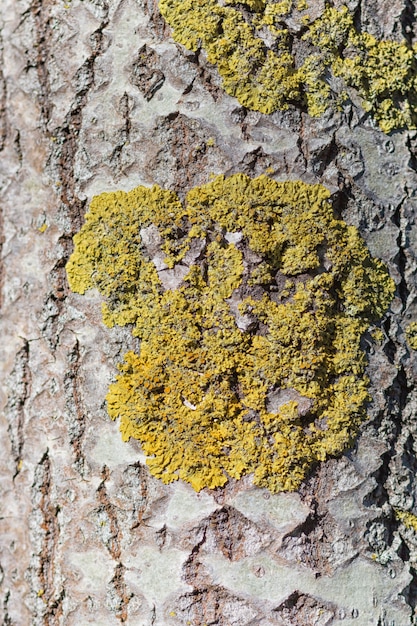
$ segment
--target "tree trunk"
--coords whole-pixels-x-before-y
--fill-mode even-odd
[[[220,75],[202,53],[195,53],[176,43],[154,0],[1,0],[0,89],[1,263],[0,267],[1,359],[3,366],[1,406],[0,614],[4,625],[111,625],[123,622],[137,626],[218,625],[229,626],[318,625],[379,626],[415,624],[417,551],[416,434],[416,353],[406,345],[406,326],[417,318],[415,283],[417,243],[414,221],[417,189],[415,131],[400,130],[386,135],[355,105],[314,118],[296,106],[270,114],[249,110],[223,90]],[[357,442],[342,456],[318,464],[297,492],[272,494],[253,485],[250,476],[217,489],[197,492],[181,481],[165,485],[151,475],[137,441],[122,442],[117,426],[106,414],[105,396],[125,352],[138,346],[128,328],[103,326],[100,295],[93,291],[83,296],[69,292],[65,267],[92,197],[103,192],[156,184],[183,197],[193,187],[207,183],[212,175],[239,173],[253,177],[267,173],[278,181],[298,179],[327,186],[341,218],[358,228],[373,255],[383,260],[396,284],[396,295],[382,326],[385,339],[368,350],[371,402]],[[347,3],[359,25],[379,37],[412,40],[416,22],[409,0],[352,0]],[[321,0],[310,0],[312,12],[324,10]]]

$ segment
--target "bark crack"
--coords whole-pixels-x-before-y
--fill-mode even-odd
[[[120,113],[124,121],[123,125],[119,132],[120,138],[115,147],[110,158],[110,161],[115,164],[116,168],[120,170],[122,152],[125,146],[129,143],[130,139],[131,124],[129,96],[125,91],[123,95],[120,99],[119,104]]]
[[[10,617],[8,610],[8,606],[11,594],[10,590],[7,590],[4,597],[3,604],[3,622],[2,626],[14,626],[14,625]]]
[[[35,546],[30,571],[30,579],[32,590],[36,598],[41,600],[35,601],[34,611],[36,616],[40,619],[45,626],[58,626],[61,622],[61,617],[63,613],[63,602],[65,595],[65,589],[60,585],[56,589],[56,555],[60,531],[60,525],[58,519],[60,507],[53,502],[51,493],[52,489],[52,479],[51,464],[48,451],[46,451],[35,470],[34,482],[32,486],[32,495],[33,509],[31,518],[32,542]]]
[[[69,414],[68,419],[68,423],[69,441],[73,449],[75,460],[75,466],[81,475],[85,475],[85,469],[84,465],[85,461],[82,448],[83,439],[86,427],[86,418],[84,408],[79,389],[78,378],[80,366],[80,349],[78,339],[76,339],[73,347],[67,356],[68,369],[64,379],[64,385],[66,397],[66,406]]]
[[[5,408],[5,412],[8,422],[8,432],[11,444],[14,469],[14,479],[20,471],[22,463],[22,457],[24,444],[25,404],[30,394],[31,382],[31,373],[29,365],[29,341],[24,339],[23,347],[17,352],[15,359],[14,367],[10,375],[8,386],[10,390],[8,396],[7,404]]]
[[[117,612],[116,617],[122,623],[126,622],[128,618],[128,605],[134,594],[127,592],[127,587],[124,578],[125,568],[120,561],[116,566],[114,571],[114,575],[110,582],[110,588],[113,596],[115,596],[114,601],[114,607]]]
[[[111,556],[116,562],[113,576],[109,584],[108,593],[110,604],[115,612],[117,618],[123,623],[127,621],[128,617],[128,605],[133,595],[127,589],[124,577],[125,572],[125,568],[121,560],[121,543],[123,536],[123,532],[118,520],[116,506],[112,503],[107,491],[106,484],[110,477],[110,471],[107,466],[103,466],[101,474],[102,481],[97,490],[97,496],[100,506],[96,512],[97,520],[99,525],[101,538],[103,542],[106,546]]]
[[[50,45],[49,44],[51,32],[49,16],[45,18],[46,10],[45,12],[44,0],[33,0],[30,8],[30,12],[33,18],[35,26],[35,38],[34,47],[36,51],[36,56],[35,61],[40,91],[38,98],[41,110],[41,121],[46,131],[51,116],[53,105],[51,100],[50,87],[50,83],[48,67],[48,61]]]
[[[4,46],[2,34],[0,29],[0,152],[4,149],[7,136],[8,125],[7,114],[7,85],[4,74],[3,70],[4,64]]]
[[[116,561],[120,561],[121,553],[121,547],[120,543],[123,535],[121,528],[119,526],[115,507],[112,503],[108,495],[106,487],[106,482],[110,476],[110,472],[107,466],[103,466],[102,473],[102,481],[97,490],[97,497],[100,504],[99,513],[104,514],[103,518],[100,523],[103,527],[108,526],[106,535],[104,539],[105,544],[112,558]]]
[[[131,515],[132,523],[130,529],[132,531],[137,528],[142,524],[144,514],[148,505],[148,488],[146,476],[146,472],[140,462],[128,466],[124,472],[123,477],[123,482],[125,487],[129,486],[130,496],[129,500],[131,503],[132,511]]]
[[[59,344],[59,331],[61,327],[61,318],[68,289],[65,267],[73,248],[72,236],[80,229],[85,209],[86,201],[79,198],[77,194],[77,182],[74,176],[74,165],[78,147],[78,139],[82,124],[83,110],[87,103],[88,95],[94,84],[94,67],[96,60],[103,51],[103,32],[109,21],[109,10],[106,6],[103,19],[98,29],[90,36],[91,54],[79,68],[74,80],[76,89],[72,105],[65,118],[64,124],[51,132],[55,139],[54,148],[49,157],[47,168],[56,180],[60,191],[60,212],[68,224],[65,231],[59,238],[57,247],[60,251],[60,257],[52,269],[50,275],[50,280],[53,287],[46,300],[42,313],[43,323],[41,329],[53,352]]]

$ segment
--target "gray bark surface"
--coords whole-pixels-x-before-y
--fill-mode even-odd
[[[0,386],[0,622],[6,626],[80,625],[185,626],[309,626],[404,626],[417,623],[417,533],[396,519],[397,510],[417,513],[416,460],[417,356],[405,344],[407,323],[417,320],[416,273],[417,132],[400,131],[385,136],[356,106],[315,119],[297,110],[266,115],[244,109],[221,89],[221,80],[202,54],[194,55],[175,43],[153,0],[0,0],[0,293],[2,382]],[[137,442],[122,443],[117,425],[107,417],[104,397],[125,351],[137,347],[128,329],[104,327],[99,294],[77,295],[69,292],[64,268],[91,198],[98,193],[156,183],[183,196],[191,187],[208,182],[212,173],[260,175],[272,167],[275,180],[297,179],[325,184],[332,192],[337,209],[347,222],[358,227],[372,253],[386,262],[398,290],[383,326],[384,342],[368,352],[373,403],[354,449],[319,466],[296,493],[274,495],[253,486],[249,478],[198,494],[182,482],[164,485],[150,475]],[[349,0],[366,29],[380,37],[413,39],[415,26],[414,4],[406,0]]]

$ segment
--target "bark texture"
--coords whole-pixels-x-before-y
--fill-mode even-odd
[[[407,348],[404,329],[417,318],[416,281],[417,132],[400,131],[385,136],[356,105],[314,119],[297,109],[267,115],[247,110],[222,90],[218,74],[202,54],[193,54],[174,42],[154,0],[0,0],[0,231],[1,397],[0,538],[0,620],[6,626],[77,625],[192,626],[330,626],[404,626],[417,623],[417,532],[398,518],[398,512],[417,513],[416,353]],[[276,180],[297,179],[327,185],[341,217],[359,228],[372,253],[385,261],[398,289],[382,328],[385,337],[378,348],[368,348],[372,403],[361,435],[351,452],[318,466],[298,493],[271,495],[246,479],[200,495],[180,482],[166,486],[150,476],[137,442],[122,444],[117,425],[107,418],[104,396],[125,350],[138,347],[127,329],[103,327],[98,294],[81,297],[69,292],[64,268],[91,196],[102,192],[156,183],[183,196],[191,187],[207,182],[212,174],[243,172],[253,177],[271,170]],[[414,40],[416,16],[410,0],[348,0],[359,24],[379,37]]]

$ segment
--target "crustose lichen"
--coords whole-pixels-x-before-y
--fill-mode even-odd
[[[103,317],[106,325],[131,325],[133,334],[141,339],[140,353],[128,352],[106,399],[111,418],[119,418],[123,438],[137,437],[147,455],[150,471],[166,483],[181,478],[197,489],[221,487],[230,478],[253,473],[254,483],[274,491],[296,489],[313,464],[348,448],[366,416],[365,405],[368,399],[365,359],[359,340],[372,322],[383,316],[393,295],[393,283],[381,261],[372,258],[357,230],[335,217],[326,188],[297,181],[278,183],[265,176],[251,179],[241,173],[227,178],[220,176],[210,183],[189,191],[184,207],[174,193],[155,188],[138,187],[130,192],[103,193],[93,199],[83,227],[74,239],[76,248],[66,268],[72,290],[81,293],[95,286],[105,298]]]

